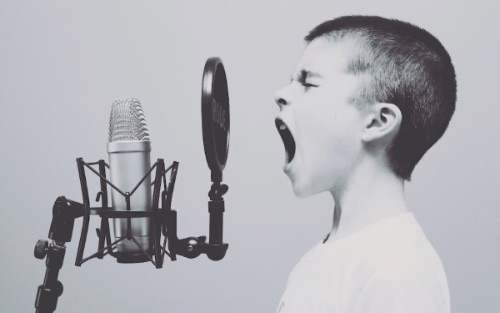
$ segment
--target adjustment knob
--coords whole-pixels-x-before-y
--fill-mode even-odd
[[[46,240],[38,240],[35,247],[34,252],[34,256],[39,259],[44,259],[47,253],[48,249],[48,241]]]
[[[54,290],[55,292],[58,297],[63,293],[63,285],[59,280],[55,283]]]

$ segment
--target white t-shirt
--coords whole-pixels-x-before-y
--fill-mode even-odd
[[[442,262],[411,213],[405,213],[375,223],[357,232],[333,242],[319,243],[303,257],[293,270],[288,279],[287,286],[277,310],[279,313],[450,313],[450,308],[448,286]]]

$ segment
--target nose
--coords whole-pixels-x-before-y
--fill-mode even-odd
[[[280,109],[284,106],[288,105],[290,103],[289,100],[287,93],[286,94],[287,87],[284,87],[277,92],[275,96],[275,100],[276,104],[280,107]]]

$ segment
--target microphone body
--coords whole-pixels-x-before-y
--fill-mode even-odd
[[[117,141],[108,143],[108,147],[111,182],[124,192],[131,192],[151,168],[150,156],[151,146],[150,141],[139,141]],[[150,247],[149,238],[150,227],[149,218],[114,218],[114,230],[116,239],[127,237],[127,232],[130,226],[131,235],[136,239],[143,249],[147,251]],[[130,197],[130,210],[137,211],[147,211],[151,210],[151,177],[149,174]],[[125,211],[127,210],[126,198],[116,190],[112,188],[112,206],[114,210]],[[117,244],[118,252],[141,252],[141,250],[134,241],[125,239]]]
[[[113,210],[122,211],[130,210],[135,211],[150,211],[152,207],[151,174],[147,175],[151,167],[150,155],[151,147],[149,135],[140,103],[135,99],[126,99],[124,100],[116,100],[113,104],[110,121],[109,141],[107,147],[109,156],[110,178],[111,182],[123,192],[130,194],[130,204],[127,208],[126,197],[113,188],[111,189],[112,205]],[[124,239],[117,244],[117,252],[123,255],[123,258],[118,258],[118,262],[129,263],[137,262],[133,256],[143,256],[142,250],[149,251],[153,245],[150,239],[150,218],[146,217],[139,218],[114,218],[114,232],[116,239]],[[130,238],[126,238],[131,235],[137,242]]]

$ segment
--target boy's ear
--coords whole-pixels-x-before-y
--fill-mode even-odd
[[[396,105],[389,103],[376,103],[368,107],[368,114],[366,115],[364,131],[361,139],[366,143],[380,140],[387,141],[390,143],[399,130],[402,119],[402,114],[400,110]]]

